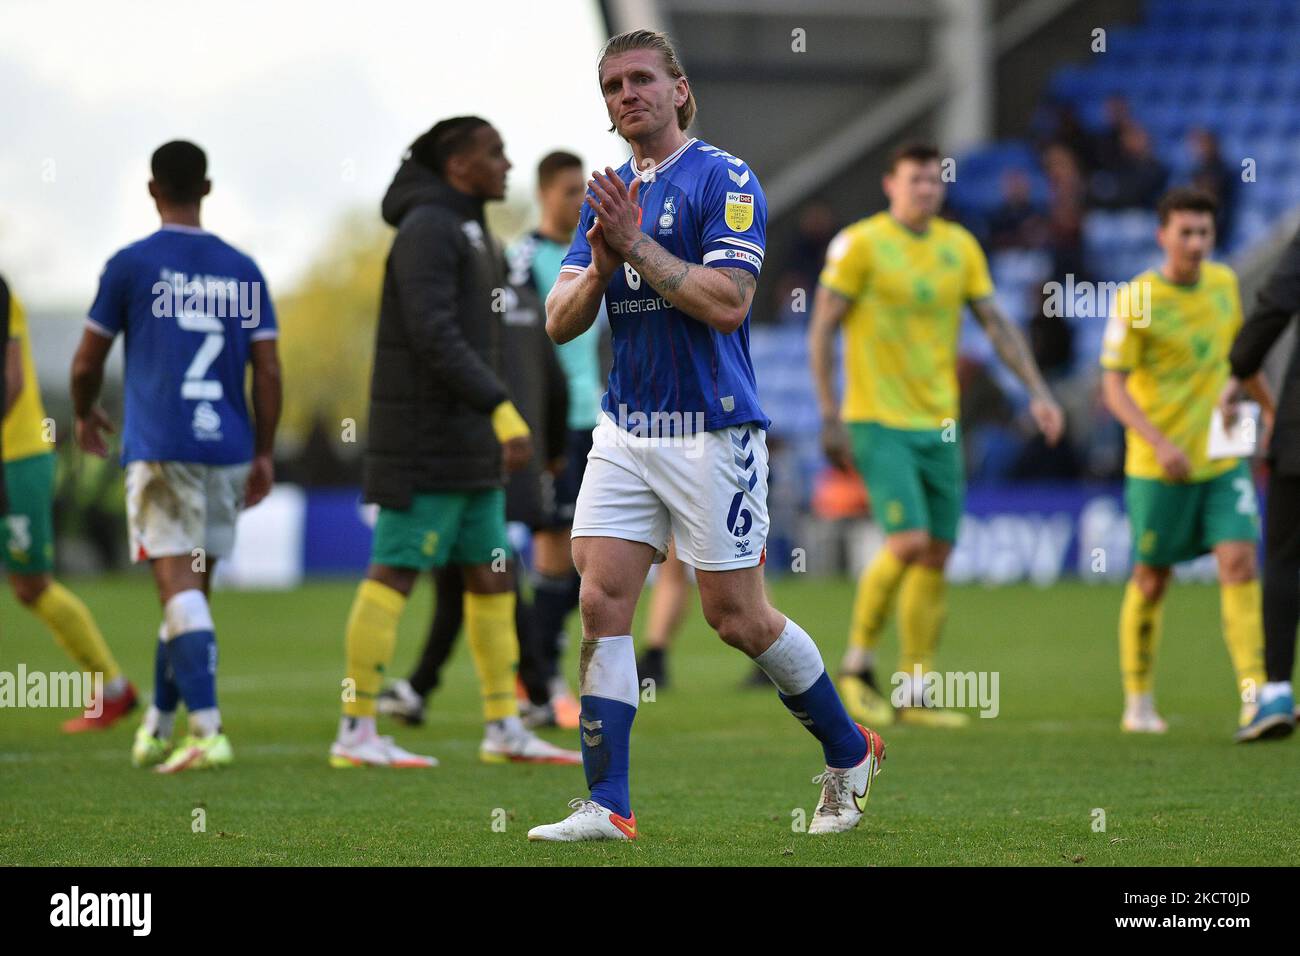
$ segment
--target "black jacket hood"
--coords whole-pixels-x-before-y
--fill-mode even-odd
[[[448,208],[460,215],[483,222],[484,201],[458,191],[423,164],[409,158],[403,161],[387,191],[381,206],[382,217],[388,224],[397,227],[408,212],[417,206],[431,203]]]

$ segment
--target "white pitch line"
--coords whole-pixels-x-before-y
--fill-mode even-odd
[[[118,749],[104,749],[75,753],[29,752],[0,752],[0,763],[49,763],[85,759],[129,762],[129,746]],[[236,755],[263,756],[286,756],[319,753],[324,761],[329,752],[329,741],[322,737],[322,743],[313,745],[299,744],[276,744],[244,745],[236,748]]]

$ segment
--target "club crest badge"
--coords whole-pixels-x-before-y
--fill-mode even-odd
[[[658,226],[661,231],[667,231],[671,229],[674,224],[676,211],[674,201],[670,195],[664,198],[663,210],[658,220]]]

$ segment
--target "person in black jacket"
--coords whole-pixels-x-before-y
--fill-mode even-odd
[[[1262,594],[1267,684],[1259,691],[1259,707],[1255,719],[1237,734],[1242,741],[1289,736],[1297,723],[1291,679],[1294,668],[1297,628],[1300,623],[1300,348],[1294,348],[1286,370],[1277,403],[1271,437],[1262,435],[1271,469],[1265,524],[1265,556]],[[1229,357],[1232,374],[1221,395],[1220,405],[1226,419],[1234,419],[1241,383],[1258,373],[1269,351],[1300,309],[1300,234],[1298,230],[1259,295],[1255,307],[1239,331]]]
[[[466,630],[482,688],[487,729],[479,753],[484,762],[532,761],[578,763],[580,755],[548,745],[521,725],[515,693],[518,642],[514,622],[514,585],[508,562],[503,473],[520,469],[532,455],[528,427],[509,397],[501,372],[501,313],[507,290],[505,262],[484,223],[484,203],[503,197],[509,164],[499,132],[479,117],[458,117],[437,123],[413,143],[382,202],[383,218],[397,229],[386,265],[371,384],[369,442],[364,460],[364,498],[380,506],[369,569],[355,596],[347,626],[347,679],[344,683],[342,720],[329,757],[332,766],[429,767],[437,760],[409,753],[376,732],[375,715],[383,675],[392,658],[401,611],[420,571],[452,563],[463,570]]]
[[[532,459],[509,477],[506,489],[506,520],[523,524],[533,532],[547,526],[554,492],[552,481],[543,480],[563,468],[566,448],[566,425],[569,397],[565,374],[545,329],[545,316],[525,247],[517,246],[509,253],[509,295],[504,297],[503,364],[509,391],[538,445],[544,450],[544,460]],[[457,565],[434,568],[435,609],[421,657],[408,679],[395,681],[380,694],[378,712],[413,726],[423,724],[426,698],[439,686],[442,668],[448,660],[464,620],[462,600],[465,584],[464,575]],[[522,718],[529,727],[556,723],[547,716],[557,664],[536,628],[531,607],[519,587],[520,577],[516,575],[515,619],[520,648],[519,677],[528,697],[528,707]]]

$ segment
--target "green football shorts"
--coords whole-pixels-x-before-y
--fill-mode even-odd
[[[1157,567],[1167,567],[1205,554],[1218,544],[1227,541],[1257,541],[1260,535],[1260,524],[1255,487],[1247,463],[1239,461],[1234,469],[1202,482],[1170,483],[1155,479],[1127,477],[1125,481],[1125,501],[1130,521],[1135,561]]]
[[[955,427],[950,434],[944,429],[907,430],[888,427],[874,422],[849,422],[848,426],[852,442],[855,464],[866,483],[874,516],[889,534],[909,530],[925,530],[935,539],[955,543],[964,502],[965,481],[960,432]]]
[[[506,526],[504,489],[494,488],[467,492],[418,493],[413,496],[411,506],[404,510],[381,508],[374,532],[371,556],[372,563],[395,567],[424,570],[449,564],[462,565],[487,564],[510,553]]]
[[[57,458],[52,451],[6,462],[4,466],[4,477],[9,503],[9,513],[3,519],[4,533],[4,563],[11,574],[38,574],[52,572],[54,564],[53,498]]]

